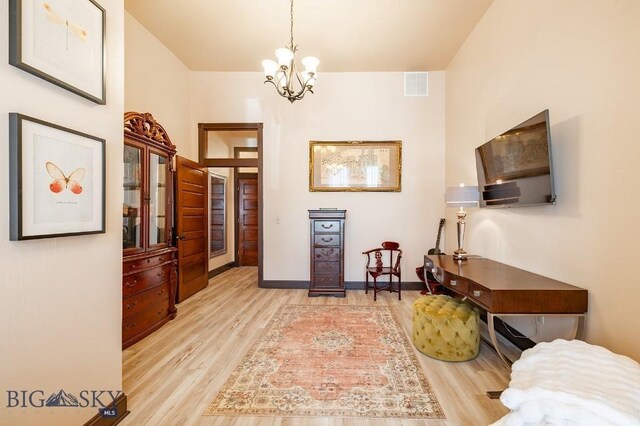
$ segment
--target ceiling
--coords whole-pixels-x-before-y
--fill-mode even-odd
[[[294,6],[294,38],[299,47],[299,57],[310,55],[320,58],[319,72],[414,71],[444,70],[459,48],[494,0],[296,0]],[[289,0],[147,0],[125,0],[125,9],[153,34],[193,71],[261,71],[261,60],[274,57],[275,49],[289,44]]]

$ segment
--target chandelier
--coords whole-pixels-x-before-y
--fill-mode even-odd
[[[275,54],[277,58],[278,62],[271,60],[265,60],[261,62],[263,66],[266,79],[264,83],[270,83],[274,85],[279,95],[285,97],[292,103],[303,98],[307,92],[315,93],[312,90],[315,83],[317,74],[316,70],[319,63],[319,59],[310,56],[304,57],[301,61],[305,68],[300,74],[297,70],[294,57],[298,46],[294,44],[293,31],[293,0],[291,0],[290,17],[290,44],[288,47],[276,49]]]

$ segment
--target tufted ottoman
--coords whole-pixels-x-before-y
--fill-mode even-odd
[[[446,361],[467,361],[475,358],[479,351],[479,315],[474,308],[458,299],[443,295],[431,295],[417,299],[413,305],[413,342],[417,349],[430,357]]]

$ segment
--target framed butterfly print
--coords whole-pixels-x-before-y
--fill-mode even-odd
[[[105,10],[93,0],[9,0],[9,63],[25,71],[99,104],[106,104],[105,69]]]
[[[105,140],[20,114],[10,113],[10,240],[14,241],[101,233],[105,233]]]

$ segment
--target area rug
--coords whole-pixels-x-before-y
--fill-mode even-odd
[[[443,411],[421,369],[406,335],[388,307],[378,306],[285,305],[278,310],[221,389],[204,414],[234,416],[274,416],[297,417],[320,416],[418,419],[445,419]]]

